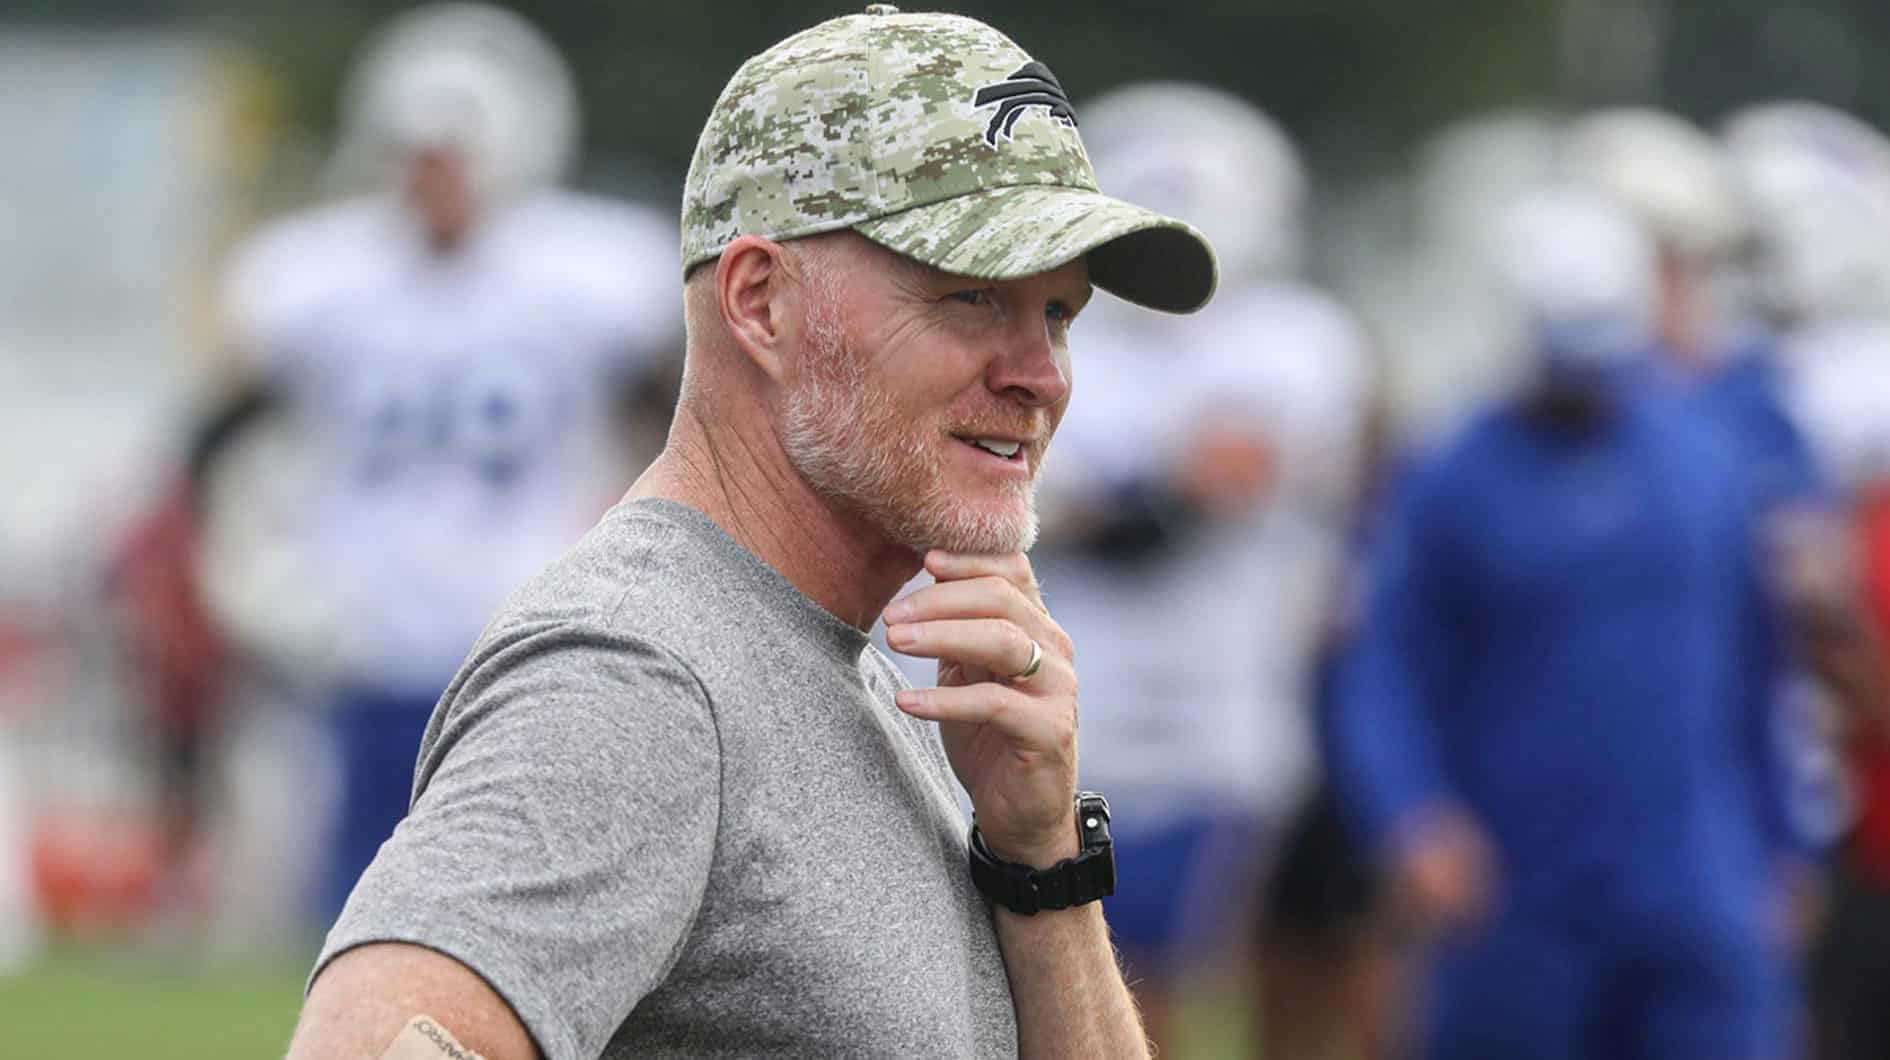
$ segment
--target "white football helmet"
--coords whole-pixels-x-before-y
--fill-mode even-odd
[[[1678,116],[1649,108],[1625,107],[1597,111],[1574,120],[1566,129],[1560,148],[1560,170],[1566,178],[1609,196],[1646,228],[1659,246],[1692,262],[1707,263],[1725,259],[1736,251],[1745,236],[1745,213],[1726,157],[1713,137]]]
[[[1890,141],[1874,128],[1836,109],[1813,103],[1771,103],[1745,108],[1727,121],[1724,133],[1730,158],[1749,207],[1757,240],[1755,268],[1758,289],[1769,310],[1786,320],[1890,312]]]
[[[1299,264],[1307,176],[1297,150],[1285,132],[1264,112],[1241,98],[1209,86],[1180,82],[1151,82],[1122,87],[1078,108],[1082,136],[1102,185],[1110,194],[1187,221],[1203,231],[1215,245],[1224,288],[1264,276],[1295,272]]]
[[[1418,148],[1412,180],[1419,240],[1446,254],[1461,254],[1481,260],[1487,247],[1493,210],[1553,179],[1557,129],[1553,118],[1532,110],[1514,109],[1481,114],[1452,123],[1433,134]]]
[[[352,189],[386,186],[413,150],[450,145],[468,153],[476,193],[488,199],[562,180],[576,157],[579,118],[576,88],[571,73],[552,44],[520,16],[498,7],[475,3],[447,3],[417,8],[394,19],[367,49],[344,88],[340,140],[333,166],[336,182]]]

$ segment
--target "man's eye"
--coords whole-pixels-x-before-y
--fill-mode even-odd
[[[1046,316],[1050,321],[1067,324],[1072,321],[1076,315],[1076,311],[1066,302],[1058,301],[1051,301],[1046,308]]]
[[[991,302],[992,292],[988,289],[972,289],[954,292],[948,296],[950,299],[970,305],[985,305]]]

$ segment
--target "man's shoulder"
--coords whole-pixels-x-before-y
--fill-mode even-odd
[[[512,714],[509,704],[528,704],[536,726],[551,727],[587,718],[617,731],[627,724],[642,732],[654,723],[675,728],[682,717],[693,732],[711,724],[713,710],[682,633],[701,620],[689,611],[689,594],[661,572],[684,569],[692,562],[688,534],[664,513],[621,504],[606,515],[581,541],[514,592],[489,622],[444,696],[449,730]]]
[[[682,346],[682,285],[676,257],[679,239],[673,221],[639,205],[557,191],[544,191],[510,205],[487,227],[477,258],[494,283],[527,304],[556,308],[556,330],[571,348],[591,351],[633,371],[651,366],[655,359],[676,357]]]
[[[675,262],[679,238],[673,223],[654,211],[636,204],[563,192],[545,192],[513,205],[494,221],[489,237],[496,255],[524,280],[572,294],[629,303],[621,311],[680,313],[681,273]]]
[[[389,259],[392,226],[388,204],[380,199],[354,199],[312,207],[265,222],[238,245],[222,277],[223,310],[239,344],[271,345],[307,314],[344,293],[372,288]]]
[[[625,501],[612,508],[572,547],[525,583],[500,610],[493,625],[559,623],[565,625],[634,634],[658,631],[671,624],[660,619],[686,609],[701,596],[690,584],[715,577],[715,557],[696,530],[667,506]]]
[[[514,642],[559,643],[569,652],[591,650],[603,664],[627,651],[698,682],[702,693],[724,705],[743,706],[759,686],[805,678],[822,667],[816,660],[839,657],[844,625],[799,594],[781,575],[745,549],[702,512],[673,501],[645,498],[617,504],[579,543],[516,591],[488,626],[475,653],[475,665]]]
[[[234,275],[259,274],[270,278],[302,273],[346,278],[353,259],[385,253],[391,228],[388,204],[379,198],[358,198],[313,206],[265,221],[239,243],[231,259],[231,270]]]
[[[608,511],[578,542],[513,593],[488,626],[486,639],[521,629],[559,628],[566,633],[646,643],[680,658],[695,658],[729,638],[738,627],[767,622],[758,599],[768,591],[758,560],[745,554],[700,513],[674,502],[644,499],[623,501]]]

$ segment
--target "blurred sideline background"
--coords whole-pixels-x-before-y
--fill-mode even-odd
[[[199,650],[147,613],[161,586],[131,590],[143,551],[165,549],[162,510],[189,458],[193,428],[237,378],[216,292],[233,247],[261,221],[320,201],[347,66],[399,3],[280,5],[148,0],[0,1],[0,506],[0,1057],[267,1056],[285,1044],[320,927],[310,912],[340,771],[322,721],[288,682],[235,681],[190,763],[202,800],[180,808],[168,788],[171,718],[154,721],[151,655]],[[1101,0],[1080,6],[1019,1],[954,8],[992,22],[1052,65],[1077,103],[1149,78],[1206,82],[1263,107],[1298,143],[1309,175],[1304,270],[1354,312],[1368,337],[1385,434],[1403,447],[1441,436],[1510,381],[1513,340],[1473,235],[1494,200],[1539,180],[1550,164],[1555,120],[1584,109],[1621,103],[1655,104],[1713,128],[1740,105],[1779,98],[1824,101],[1882,127],[1890,120],[1890,5],[1834,0],[1513,0],[1447,3],[1340,0],[1186,4]],[[674,213],[690,150],[716,92],[745,56],[845,6],[761,3],[609,4],[538,0],[527,13],[569,61],[584,111],[576,188]],[[1239,1055],[1251,1042],[1246,995],[1216,988],[1182,1004],[1174,1056]]]

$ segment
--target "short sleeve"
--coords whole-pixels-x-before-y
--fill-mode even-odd
[[[297,362],[309,328],[321,322],[338,297],[358,288],[374,289],[392,260],[393,243],[385,204],[376,200],[352,200],[297,212],[265,224],[238,244],[220,278],[218,296],[222,340],[248,373],[276,384],[299,368]]]
[[[683,344],[682,288],[675,261],[679,236],[672,221],[650,209],[624,202],[564,192],[547,192],[518,207],[495,240],[498,255],[531,282],[558,293],[567,334],[584,336],[602,358],[597,371],[619,385],[635,382],[680,357]]]
[[[663,981],[676,961],[704,896],[719,812],[719,745],[706,697],[687,669],[663,650],[636,640],[554,626],[487,641],[448,691],[424,743],[413,808],[364,875],[327,940],[317,971],[341,951],[374,941],[409,942],[441,951],[473,969],[506,998],[549,1060],[597,1057],[637,1002]]]

